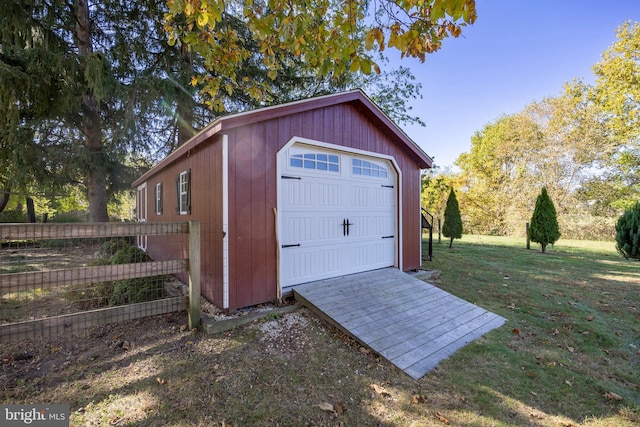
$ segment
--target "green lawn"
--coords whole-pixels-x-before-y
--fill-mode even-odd
[[[222,333],[209,335],[201,330],[185,331],[186,313],[152,317],[95,328],[79,339],[33,345],[28,342],[0,346],[0,403],[65,403],[71,406],[71,425],[200,426],[369,426],[381,427],[476,426],[632,427],[640,425],[640,263],[626,260],[615,252],[613,243],[561,241],[542,255],[538,248],[526,251],[524,239],[465,236],[450,249],[446,243],[434,245],[434,262],[424,262],[424,267],[442,270],[434,285],[509,319],[506,324],[464,347],[417,381],[304,309],[260,321]]]
[[[514,424],[529,424],[537,411],[581,422],[591,421],[599,425],[617,426],[639,421],[640,391],[640,263],[626,260],[616,253],[614,242],[559,241],[544,254],[540,253],[539,245],[532,244],[532,250],[526,250],[524,239],[466,235],[450,248],[444,243],[434,245],[434,260],[423,265],[443,271],[437,286],[509,319],[507,324],[476,343],[469,346],[441,365],[441,380],[466,393],[474,411],[492,419],[506,421],[512,418]]]

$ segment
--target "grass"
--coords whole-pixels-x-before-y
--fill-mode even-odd
[[[432,267],[442,271],[439,284],[443,289],[510,319],[507,324],[478,343],[470,345],[442,365],[449,383],[469,386],[487,402],[476,409],[498,419],[503,418],[505,407],[525,405],[548,414],[557,414],[576,421],[611,418],[606,425],[623,425],[627,414],[637,421],[640,398],[640,339],[640,263],[625,260],[616,253],[613,242],[560,241],[543,255],[538,250],[525,250],[523,239],[476,236],[463,236],[450,251],[445,245],[439,245]],[[461,360],[465,361],[472,369],[462,369]],[[613,394],[622,397],[622,401],[612,399]]]
[[[537,250],[525,250],[523,240],[466,235],[449,250],[445,244],[435,246],[434,261],[424,265],[443,271],[435,285],[508,318],[508,323],[455,353],[418,382],[303,310],[271,318],[221,334],[209,336],[200,331],[181,331],[185,314],[155,317],[96,329],[87,337],[60,343],[1,348],[0,383],[1,403],[69,403],[72,410],[71,425],[111,425],[326,426],[499,426],[636,426],[640,421],[640,263],[628,261],[616,254],[612,243],[560,241],[544,255]]]

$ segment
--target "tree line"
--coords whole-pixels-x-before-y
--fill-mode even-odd
[[[627,22],[616,29],[616,42],[602,54],[601,59],[593,68],[596,81],[591,85],[578,79],[566,84],[561,95],[533,102],[517,113],[501,116],[471,136],[471,149],[457,158],[455,171],[431,171],[423,176],[422,204],[441,218],[449,188],[456,188],[465,232],[470,233],[502,235],[525,235],[525,223],[531,218],[537,196],[544,187],[556,206],[562,236],[566,238],[591,239],[614,239],[616,219],[640,199],[640,86],[637,79],[640,74],[640,24]]]
[[[285,2],[257,0],[228,1],[174,0],[106,0],[92,3],[87,0],[56,1],[40,0],[0,0],[0,211],[20,208],[27,200],[32,209],[59,213],[68,210],[88,211],[90,221],[105,221],[126,203],[130,183],[156,161],[189,139],[194,133],[220,115],[361,87],[398,123],[422,123],[421,118],[413,116],[405,100],[420,97],[420,86],[407,68],[385,69],[384,49],[391,48],[424,61],[425,55],[440,49],[443,38],[460,36],[463,27],[476,21],[475,0],[428,0],[423,2],[380,0],[292,0]]]

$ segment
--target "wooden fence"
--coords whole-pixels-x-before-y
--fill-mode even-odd
[[[79,285],[182,273],[188,273],[189,295],[164,298],[133,304],[122,305],[32,319],[0,323],[0,342],[9,342],[27,338],[46,337],[80,331],[89,327],[189,309],[189,328],[197,327],[200,322],[200,224],[196,221],[180,223],[134,223],[0,224],[0,242],[11,249],[11,244],[17,245],[21,242],[64,241],[80,239],[98,239],[134,236],[188,234],[189,250],[188,259],[163,260],[110,265],[87,265],[4,274],[0,272],[0,294],[3,298],[3,305],[8,303],[4,295],[32,294]],[[29,312],[28,305],[24,311]]]

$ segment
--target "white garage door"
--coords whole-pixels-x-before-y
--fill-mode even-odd
[[[319,149],[313,147],[295,145],[280,154],[281,170],[279,197],[281,260],[281,283],[282,287],[379,268],[394,266],[396,257],[396,174],[390,163],[385,160]]]

